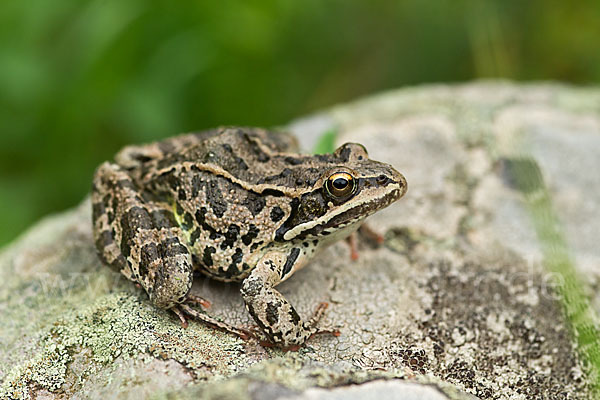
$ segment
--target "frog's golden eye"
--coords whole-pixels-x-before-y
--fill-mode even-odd
[[[339,198],[345,197],[351,194],[355,191],[356,187],[356,182],[353,176],[346,172],[336,172],[330,176],[326,182],[325,187],[328,193],[334,197]]]

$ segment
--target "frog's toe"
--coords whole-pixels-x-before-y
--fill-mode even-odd
[[[325,302],[320,302],[322,303],[319,303],[312,317],[309,321],[308,324],[311,328],[316,329],[316,326],[323,316],[326,310],[329,306],[329,303]]]
[[[335,337],[339,337],[341,335],[341,331],[339,329],[335,328],[329,329],[331,328],[326,328],[322,329],[317,329],[317,331],[311,335],[311,338],[317,335],[323,335],[321,334],[327,335],[331,335]]]
[[[247,340],[254,336],[252,334],[249,330],[242,328],[235,327],[225,322],[223,322],[202,312],[198,311],[184,303],[174,307],[173,310],[179,317],[179,313],[186,314],[182,317],[185,319],[188,316],[194,319],[202,322],[214,328],[234,334],[244,340]]]
[[[364,223],[359,227],[358,232],[362,239],[366,240],[366,241],[371,243],[375,247],[382,245],[385,241],[385,237],[376,230],[372,228],[370,224]]]
[[[356,261],[359,257],[358,245],[359,239],[361,244],[365,244],[370,247],[376,248],[382,245],[385,241],[384,236],[379,233],[375,230],[371,228],[368,224],[363,224],[359,227],[358,231],[351,234],[346,238],[346,242],[350,249],[350,257],[352,261]]]
[[[350,249],[350,257],[352,261],[354,261],[358,260],[359,256],[359,254],[356,239],[356,233],[353,233],[345,239]]]
[[[191,294],[188,294],[186,299],[185,302],[187,303],[196,304],[201,306],[206,309],[211,307],[211,302],[207,300],[200,296],[195,295],[190,293]]]
[[[170,309],[179,319],[181,323],[182,328],[186,329],[188,326],[187,318],[186,317],[184,313],[176,306]]]

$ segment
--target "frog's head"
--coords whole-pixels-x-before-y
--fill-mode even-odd
[[[311,171],[315,171],[314,184],[299,197],[292,206],[292,213],[282,226],[277,230],[276,241],[288,241],[328,237],[336,240],[351,233],[363,219],[401,198],[407,190],[407,184],[403,175],[387,164],[369,159],[366,149],[361,144],[347,143],[338,148],[333,154],[322,156],[315,156]]]

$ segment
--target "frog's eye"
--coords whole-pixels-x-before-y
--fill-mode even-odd
[[[352,175],[346,172],[336,172],[330,176],[326,182],[325,187],[328,193],[334,197],[339,198],[345,197],[351,194],[355,191],[356,187],[356,182]]]

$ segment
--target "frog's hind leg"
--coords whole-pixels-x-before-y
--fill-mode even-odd
[[[123,210],[127,206],[125,198],[130,197],[135,198],[134,194],[128,194],[129,186],[133,185],[131,178],[116,165],[105,161],[96,171],[92,187],[92,213],[94,241],[100,257],[105,263],[118,270],[131,279],[132,275],[131,265],[122,252],[121,245],[123,234],[120,224]]]
[[[129,279],[140,284],[148,294],[152,302],[160,308],[168,309],[185,300],[193,282],[193,273],[191,257],[185,243],[180,237],[180,230],[169,211],[141,198],[137,187],[128,174],[119,165],[107,162],[101,165],[96,172],[92,197],[93,205],[94,233],[97,247],[103,259],[120,270]]]
[[[243,330],[231,326],[193,309],[188,304],[199,304],[204,307],[211,306],[208,301],[189,293],[193,282],[193,270],[191,257],[182,233],[170,210],[143,199],[138,194],[139,190],[126,171],[119,165],[107,162],[101,165],[96,172],[92,193],[95,244],[103,260],[118,269],[129,279],[140,284],[147,293],[153,304],[160,308],[169,309],[178,316],[184,326],[188,325],[186,315],[244,338],[248,338],[248,334]]]

